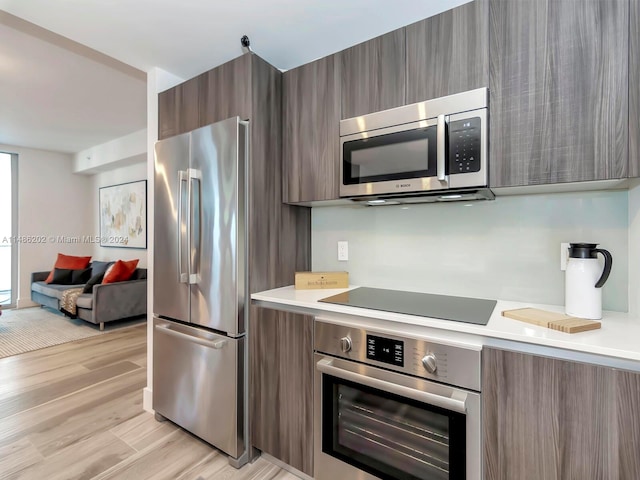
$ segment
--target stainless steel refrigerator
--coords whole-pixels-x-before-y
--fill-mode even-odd
[[[236,117],[157,142],[155,148],[153,300],[154,323],[153,342],[153,408],[158,413],[228,454],[230,463],[239,466],[246,461],[246,324],[249,296],[246,290],[246,248],[248,124]]]

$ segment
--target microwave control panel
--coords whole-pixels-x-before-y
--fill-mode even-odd
[[[469,118],[450,122],[448,126],[449,136],[449,174],[471,173],[480,171],[481,121],[479,117]]]

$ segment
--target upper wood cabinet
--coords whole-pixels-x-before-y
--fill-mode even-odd
[[[163,139],[175,135],[189,131],[200,126],[199,122],[200,116],[200,109],[202,108],[201,85],[205,75],[200,75],[159,94],[158,97],[158,110],[159,126],[158,135],[159,139]]]
[[[630,28],[629,33],[629,141],[629,177],[640,177],[640,69],[640,0],[630,0],[629,24]]]
[[[405,46],[405,29],[401,28],[345,50],[341,52],[341,91],[342,119],[349,118],[374,112],[400,106],[405,104],[406,75]]]
[[[205,125],[236,116],[246,119],[250,118],[251,112],[252,56],[244,55],[202,74],[159,94],[158,101],[159,130],[158,135],[160,139],[187,132]]]
[[[628,480],[637,479],[640,469],[640,374],[593,365],[485,348],[482,354],[483,433],[485,480],[511,480],[517,478],[556,480],[610,479]]]
[[[335,54],[286,72],[283,76],[283,161],[284,169],[283,202],[293,203],[335,199],[339,196],[339,134],[340,108],[340,54]]]
[[[200,85],[202,92],[200,97],[202,102],[201,111],[202,124],[206,125],[237,116],[245,120],[249,119],[251,114],[251,82],[252,78],[251,57],[247,55],[243,55],[203,74]]]
[[[476,0],[406,27],[406,104],[412,103],[488,86],[489,54],[489,14],[489,0]]]
[[[629,51],[629,0],[592,1],[558,0],[532,0],[526,1],[490,0],[490,8],[490,183],[492,187],[556,183],[621,178],[628,176],[629,129],[628,61]]]

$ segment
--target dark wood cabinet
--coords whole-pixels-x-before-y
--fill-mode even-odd
[[[158,97],[158,113],[159,123],[158,138],[162,139],[192,130],[200,126],[200,112],[203,106],[201,85],[203,81],[204,76],[200,75],[159,94]]]
[[[629,137],[629,177],[640,177],[640,0],[630,0],[629,25]]]
[[[202,102],[201,123],[205,125],[237,116],[245,120],[249,119],[251,115],[251,96],[247,93],[251,92],[251,57],[243,55],[220,66],[204,74],[200,84],[202,91],[201,98]]]
[[[287,203],[293,203],[337,199],[339,195],[339,135],[340,109],[340,54],[335,54],[285,72],[283,77],[283,174],[285,181],[283,188],[283,200]]]
[[[341,52],[341,103],[342,107],[341,118],[348,118],[404,105],[406,88],[405,29],[402,28],[347,49]]]
[[[186,132],[235,115],[250,121],[248,189],[251,193],[246,227],[250,235],[248,239],[248,282],[249,294],[292,284],[296,271],[310,270],[310,209],[283,204],[282,147],[282,73],[254,54],[246,54],[160,94],[159,99],[159,133],[161,138]],[[312,322],[310,317],[298,322],[298,317],[251,306],[248,332],[249,344],[250,410],[259,421],[250,427],[257,437],[249,439],[250,444],[307,473],[312,474],[311,457],[313,449],[304,442],[311,442],[311,379],[308,374],[312,362],[313,346],[311,342]],[[309,407],[309,419],[303,417]],[[288,413],[279,417],[279,411]]]
[[[251,100],[252,68],[252,57],[244,55],[202,74],[159,94],[158,98],[159,118],[159,139],[187,132],[199,127],[237,116],[245,120],[250,119],[252,106]]]
[[[491,187],[512,186],[622,178],[628,175],[628,119],[629,107],[628,84],[629,0],[614,0],[603,2],[590,0],[577,3],[573,0],[536,0],[524,1],[490,0],[490,129]]]
[[[489,82],[488,72],[489,68],[489,0],[476,0],[413,24],[406,27],[407,84],[406,91],[406,104],[408,104],[488,86]]]
[[[313,476],[313,317],[267,309],[261,309],[261,314],[251,317],[260,319],[251,323],[250,345],[250,393],[251,434],[254,446],[309,475]]]
[[[640,469],[640,374],[606,367],[501,350],[485,348],[483,352],[482,371],[483,419],[485,480],[509,480],[522,477],[550,480],[613,479],[628,480],[636,479]]]

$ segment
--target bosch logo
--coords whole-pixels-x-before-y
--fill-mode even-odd
[[[396,184],[396,188],[407,188],[411,186],[411,184]]]

